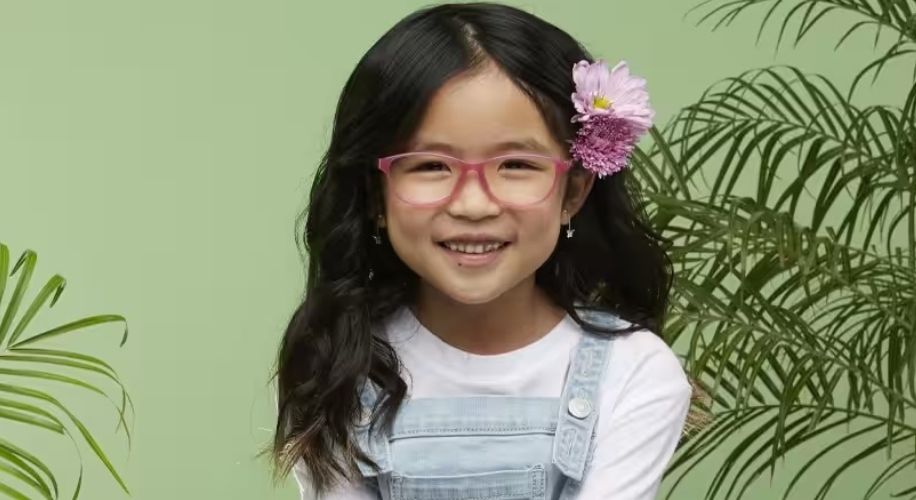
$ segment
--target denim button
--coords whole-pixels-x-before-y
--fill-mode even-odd
[[[569,401],[568,408],[570,414],[577,419],[584,419],[589,416],[592,410],[591,406],[588,401],[582,398],[574,398]]]

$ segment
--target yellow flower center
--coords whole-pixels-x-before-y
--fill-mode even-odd
[[[614,105],[612,101],[602,96],[596,96],[593,101],[594,108],[599,109],[607,109]]]

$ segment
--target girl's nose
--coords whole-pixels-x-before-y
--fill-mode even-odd
[[[498,215],[501,209],[498,203],[489,195],[485,182],[478,172],[473,171],[468,173],[447,206],[449,214],[455,217],[477,220]]]

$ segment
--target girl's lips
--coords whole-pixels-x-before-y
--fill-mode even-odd
[[[437,245],[447,256],[450,260],[458,266],[464,268],[483,268],[491,265],[497,261],[503,254],[510,243],[480,243],[469,245],[448,244],[443,242]]]
[[[489,241],[472,241],[468,242],[464,241],[448,241],[442,242],[439,244],[451,251],[468,254],[482,254],[497,250],[501,247],[506,244],[506,242],[497,240],[491,240]]]

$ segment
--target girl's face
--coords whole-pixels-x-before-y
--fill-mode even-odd
[[[533,286],[535,272],[553,252],[563,224],[579,209],[592,184],[591,176],[571,175],[560,168],[555,187],[541,202],[522,206],[506,206],[493,195],[524,198],[525,194],[537,194],[537,181],[522,181],[523,176],[543,175],[568,157],[568,148],[554,140],[535,104],[500,71],[491,67],[484,71],[455,79],[442,87],[432,100],[408,150],[412,153],[423,153],[397,161],[389,172],[385,183],[385,214],[381,222],[396,253],[422,280],[421,293],[435,292],[462,304],[483,304],[499,298],[508,292]],[[439,203],[416,203],[441,198],[447,179],[460,169],[460,162],[426,154],[444,155],[467,162],[480,162],[498,156],[509,156],[512,160],[491,162],[487,176],[489,191],[478,172],[469,171],[453,196]]]

